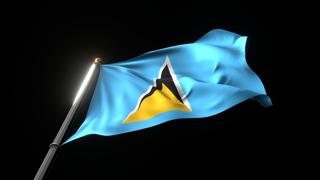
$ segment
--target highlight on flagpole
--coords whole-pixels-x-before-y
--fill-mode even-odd
[[[77,93],[73,102],[74,105],[77,101],[78,101],[80,97],[84,92],[86,87],[87,87],[90,80],[97,65],[100,65],[102,61],[101,58],[97,57],[92,64],[81,85]]]
[[[82,82],[80,87],[76,95],[72,105],[62,125],[53,142],[49,146],[49,150],[36,174],[34,180],[42,180],[46,173],[58,148],[60,147],[63,139],[69,126],[76,111],[79,106],[82,99],[95,71],[96,67],[100,66],[101,62],[102,62],[101,58],[95,58],[84,79]]]

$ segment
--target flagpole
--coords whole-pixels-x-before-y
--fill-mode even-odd
[[[54,140],[49,146],[49,149],[34,179],[35,180],[42,180],[56,152],[60,146],[62,142],[62,140],[67,130],[76,111],[79,106],[82,99],[85,91],[94,71],[97,66],[100,66],[101,62],[101,58],[95,58],[94,62],[88,72],[79,89],[72,106],[69,111],[63,123]]]

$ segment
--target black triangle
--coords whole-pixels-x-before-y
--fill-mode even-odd
[[[168,65],[166,64],[161,73],[160,79],[156,79],[156,86],[151,88],[150,92],[145,95],[141,100],[139,106],[140,108],[141,103],[146,97],[150,96],[157,90],[162,90],[162,83],[165,84],[176,97],[182,104],[183,102],[181,96],[180,96],[176,86],[173,80],[171,73],[170,73]]]

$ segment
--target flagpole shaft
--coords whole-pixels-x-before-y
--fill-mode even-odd
[[[65,133],[68,128],[74,114],[79,105],[79,102],[81,101],[79,101],[73,105],[72,106],[67,115],[61,127],[52,144],[49,145],[49,149],[46,156],[43,161],[34,179],[35,180],[42,180],[53,158],[55,154],[61,143],[63,137]]]
[[[82,93],[78,98],[78,100],[74,102],[67,115],[62,125],[53,142],[49,145],[49,149],[40,167],[37,172],[36,176],[35,176],[34,180],[42,180],[55,154],[57,150],[61,144],[63,138],[67,130],[76,111],[80,104],[81,100],[84,95],[84,93]],[[100,58],[96,58],[94,63],[95,65],[99,65],[101,61]],[[87,87],[84,87],[84,91],[85,91]],[[89,82],[91,78],[91,76],[89,80],[88,78],[88,82]]]
[[[52,160],[57,150],[57,148],[52,148],[50,147],[45,158],[42,163],[34,179],[35,180],[42,180]]]

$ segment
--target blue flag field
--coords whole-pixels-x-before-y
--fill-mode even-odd
[[[85,120],[76,133],[71,136],[65,143],[87,135],[94,134],[108,136],[134,131],[151,127],[172,120],[187,118],[198,118],[212,116],[228,109],[248,99],[253,99],[257,101],[262,105],[266,107],[271,105],[271,100],[267,95],[263,84],[257,75],[251,70],[246,61],[245,54],[245,49],[247,37],[223,30],[217,29],[209,32],[194,43],[179,45],[149,52],[129,60],[100,66],[100,72],[91,102]]]

